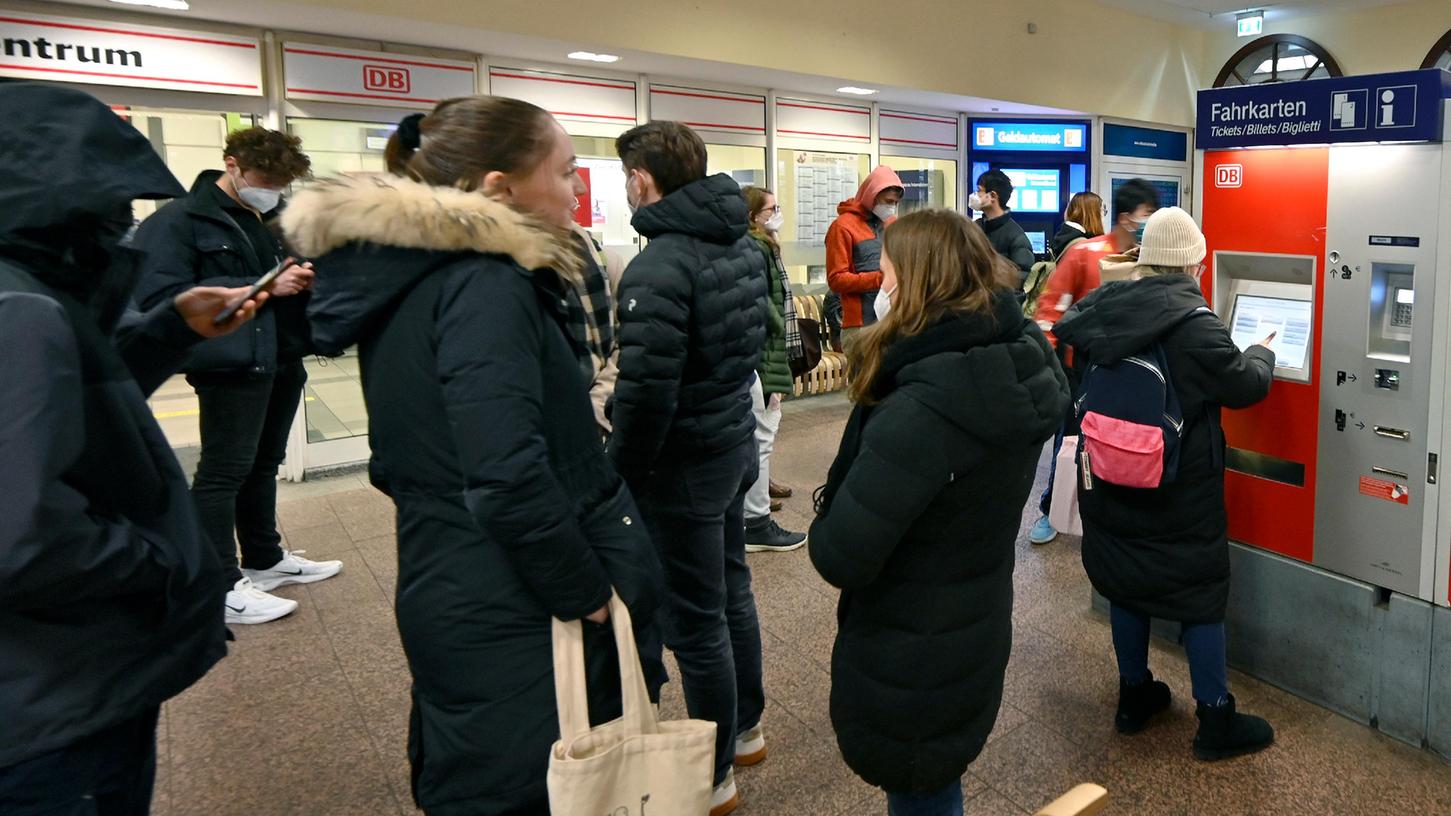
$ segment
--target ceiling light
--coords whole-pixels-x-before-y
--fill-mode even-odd
[[[1236,15],[1237,25],[1237,32],[1239,37],[1256,36],[1263,34],[1264,14],[1262,10],[1242,12]]]
[[[111,2],[120,4],[152,7],[169,10],[186,11],[190,9],[189,3],[185,0],[111,0]]]
[[[837,92],[846,94],[861,95],[873,95],[879,92],[877,90],[853,86],[838,87]]]
[[[613,63],[619,61],[620,57],[616,55],[590,52],[584,51],[576,51],[567,55],[569,59],[605,63]]]

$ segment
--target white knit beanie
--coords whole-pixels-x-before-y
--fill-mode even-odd
[[[1144,266],[1185,267],[1202,262],[1206,255],[1206,242],[1203,234],[1190,214],[1177,206],[1157,210],[1148,220],[1144,231],[1137,265]]]

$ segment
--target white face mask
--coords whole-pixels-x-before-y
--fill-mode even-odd
[[[639,201],[640,195],[632,192],[631,187],[631,183],[635,181],[637,177],[633,172],[627,179],[626,184],[626,197],[627,205],[632,216],[638,211],[640,205]]]
[[[236,186],[238,196],[245,205],[261,213],[269,212],[277,207],[280,202],[283,191],[251,186],[240,173],[236,178]]]
[[[772,233],[779,232],[784,224],[784,214],[777,212],[763,224],[765,230]]]
[[[876,217],[885,222],[895,217],[897,212],[897,205],[880,204],[874,207],[872,211]]]
[[[889,312],[892,304],[891,303],[890,296],[896,292],[895,286],[892,290],[879,290],[874,301],[874,312],[879,322],[884,319]]]
[[[971,210],[978,211],[984,211],[987,203],[979,193],[974,192],[969,195],[968,206]]]

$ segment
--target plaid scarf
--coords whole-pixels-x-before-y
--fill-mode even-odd
[[[792,288],[787,271],[778,250],[772,253],[773,266],[780,278],[783,291],[783,312],[785,327],[785,342],[788,360],[798,360],[804,358],[805,351],[799,329]]]
[[[614,305],[604,267],[602,251],[587,234],[576,233],[584,263],[580,282],[571,287],[570,296],[566,298],[569,330],[574,340],[591,355],[592,369],[586,373],[591,382],[606,363],[613,351],[615,335],[614,320]]]

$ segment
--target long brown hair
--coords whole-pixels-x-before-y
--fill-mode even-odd
[[[767,197],[775,195],[772,191],[763,187],[748,186],[742,190],[748,205],[748,212],[749,230],[752,235],[766,241],[775,253],[780,251],[778,239],[757,222],[756,218],[766,207]]]
[[[478,189],[489,172],[498,171],[510,174],[528,174],[549,155],[552,117],[544,109],[524,101],[496,96],[473,96],[443,100],[416,125],[420,143],[416,148],[406,145],[401,126],[390,138],[384,152],[387,169],[394,174],[435,186],[449,186],[471,191]]]
[[[992,313],[995,292],[1010,289],[1018,271],[994,251],[981,227],[960,214],[947,209],[925,209],[903,216],[888,227],[883,234],[883,252],[896,269],[897,286],[888,316],[860,334],[848,353],[852,379],[849,392],[854,402],[868,406],[881,399],[875,388],[886,351],[893,343],[922,333],[950,313]]]
[[[1088,237],[1095,237],[1105,234],[1103,219],[1103,200],[1096,193],[1084,191],[1074,194],[1070,200],[1066,213],[1067,220],[1072,221],[1082,226]]]

